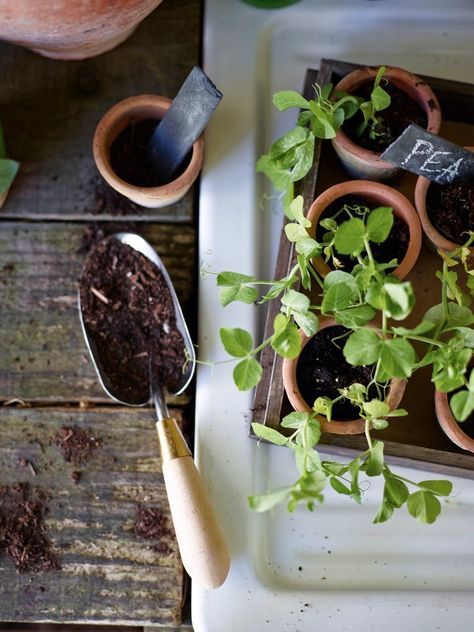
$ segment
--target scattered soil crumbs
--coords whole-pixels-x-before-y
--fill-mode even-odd
[[[59,570],[61,565],[45,532],[44,517],[48,510],[46,505],[47,497],[45,493],[40,490],[32,490],[26,482],[10,486],[0,486],[0,554],[4,554],[12,560],[18,572],[39,572]]]
[[[469,231],[474,231],[474,181],[460,183],[454,183],[447,185],[440,185],[433,182],[428,186],[426,201],[426,210],[432,224],[444,237],[457,244],[462,244],[467,240]]]
[[[85,326],[95,345],[103,373],[106,377],[109,390],[120,400],[138,404],[148,401],[150,392],[149,379],[151,356],[157,377],[171,392],[176,392],[182,380],[182,370],[185,363],[185,350],[183,338],[177,327],[174,306],[167,283],[158,268],[146,257],[114,238],[110,237],[100,242],[91,253],[86,263],[80,283],[81,308]]]
[[[88,433],[86,430],[77,426],[68,427],[63,425],[57,432],[54,439],[54,443],[58,446],[62,453],[64,460],[75,465],[79,465],[87,462],[94,452],[98,448],[102,445],[102,441]]]
[[[379,244],[371,242],[371,249],[376,261],[380,263],[387,263],[395,258],[399,265],[407,253],[410,235],[408,225],[393,213],[394,219],[392,228],[387,239],[383,242]],[[345,205],[352,207],[357,206],[364,206],[372,210],[383,205],[374,203],[355,195],[348,195],[340,198],[331,203],[323,212],[316,228],[316,240],[323,243],[323,237],[327,231],[322,227],[320,223],[322,219],[331,218],[335,218],[338,224],[349,219],[349,215],[345,212],[339,213],[340,209]],[[342,269],[346,271],[351,271],[356,263],[355,259],[348,255],[339,255],[338,253],[337,258],[343,264]]]
[[[389,107],[376,114],[381,124],[376,130],[376,136],[373,140],[369,135],[369,127],[366,128],[362,134],[358,136],[355,131],[363,119],[362,114],[358,113],[352,117],[344,124],[343,129],[346,134],[355,144],[366,149],[377,152],[383,152],[391,143],[395,141],[410,124],[415,123],[426,130],[427,124],[427,116],[423,109],[404,92],[382,79],[382,88],[389,93],[391,100]],[[370,100],[370,96],[373,86],[373,81],[361,87],[355,94],[365,100]]]
[[[157,541],[151,547],[154,551],[165,555],[171,552],[167,543],[160,541],[164,538],[174,538],[174,531],[169,526],[167,517],[163,514],[161,510],[157,508],[145,507],[142,505],[137,505],[134,524],[134,533],[141,538],[151,541]]]
[[[82,235],[80,245],[77,251],[77,254],[82,255],[87,255],[97,243],[99,243],[104,238],[119,232],[136,232],[137,228],[137,224],[134,222],[96,222],[87,225]]]
[[[93,208],[86,208],[85,211],[96,215],[106,214],[115,216],[132,215],[140,215],[144,212],[150,212],[146,208],[133,202],[116,191],[98,176],[97,178],[93,178],[90,183],[94,188],[94,204]]]
[[[355,382],[367,385],[371,382],[374,366],[352,366],[345,359],[342,351],[350,330],[340,325],[336,325],[320,330],[304,347],[298,361],[296,375],[297,383],[303,398],[310,407],[317,397],[324,396],[334,399],[340,395],[338,389],[348,387]],[[333,419],[343,421],[358,419],[360,415],[358,409],[347,400],[343,399],[333,405]],[[372,396],[378,396],[375,391]]]

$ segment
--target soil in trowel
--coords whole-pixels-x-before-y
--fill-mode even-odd
[[[89,255],[80,283],[81,306],[85,326],[96,345],[102,371],[107,377],[108,385],[115,396],[130,403],[143,403],[149,399],[149,363],[151,357],[156,368],[156,376],[171,392],[176,391],[182,379],[182,371],[185,360],[185,348],[182,336],[177,328],[173,301],[165,279],[157,267],[148,258],[110,236],[100,242]]]
[[[32,488],[26,483],[20,483],[13,485],[6,485],[0,486],[0,554],[4,554],[12,560],[18,572],[39,572],[59,570],[61,565],[46,534],[44,518],[48,510],[47,505],[47,496],[43,491]]]

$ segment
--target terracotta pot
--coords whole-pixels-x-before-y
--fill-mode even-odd
[[[83,0],[79,2],[71,0],[0,0],[0,39],[29,48],[42,55],[58,59],[81,59],[97,55],[113,48],[128,38],[141,21],[159,5],[162,0]]]
[[[311,235],[315,237],[317,225],[320,217],[326,208],[334,201],[348,195],[354,195],[361,196],[369,202],[382,206],[392,207],[394,215],[400,218],[409,226],[409,244],[405,256],[393,273],[400,279],[405,278],[414,266],[420,253],[422,238],[422,232],[420,223],[417,213],[406,197],[394,189],[384,184],[362,180],[353,180],[334,185],[318,196],[309,209],[307,217],[311,222]],[[320,275],[325,276],[332,270],[319,256],[312,262]]]
[[[297,382],[296,373],[299,357],[292,359],[283,359],[282,374],[285,391],[291,404],[296,411],[311,412],[312,409],[303,398],[300,392]],[[343,435],[362,434],[365,429],[365,420],[359,419],[344,421],[340,421],[334,420],[329,422],[324,416],[318,415],[322,431],[330,434]],[[391,410],[397,408],[403,396],[406,384],[406,380],[397,379],[393,378],[385,401],[389,406]],[[335,320],[327,317],[321,317],[319,330],[336,325]],[[311,339],[300,330],[302,350]]]
[[[459,424],[455,419],[450,408],[448,398],[448,394],[439,391],[435,391],[435,408],[438,421],[440,426],[449,439],[456,445],[463,449],[474,453],[474,440],[465,433],[462,429],[462,424]]]
[[[114,106],[106,113],[97,126],[93,141],[93,152],[97,168],[108,184],[121,194],[140,205],[151,208],[157,208],[169,205],[181,199],[187,192],[198,176],[202,166],[203,156],[203,139],[199,139],[194,143],[190,162],[184,171],[172,181],[163,185],[154,187],[145,187],[132,185],[119,177],[112,168],[110,161],[110,148],[113,142],[124,129],[133,123],[142,120],[153,119],[161,120],[170,106],[172,101],[162,96],[150,95],[140,95],[123,100]]]
[[[385,180],[393,177],[402,171],[399,167],[382,160],[379,153],[362,148],[350,140],[343,131],[339,130],[332,143],[335,150],[347,171],[355,178],[375,180]],[[423,109],[427,116],[427,131],[438,134],[441,123],[441,112],[438,100],[429,86],[418,77],[402,69],[394,67],[387,67],[385,77],[397,88],[405,93]],[[374,80],[379,67],[365,67],[351,72],[335,86],[334,91],[343,91],[351,94],[356,92],[361,86]]]
[[[414,196],[416,209],[418,213],[424,233],[430,246],[436,251],[439,249],[449,252],[453,251],[461,245],[451,241],[442,235],[432,224],[426,209],[426,199],[431,180],[425,177],[421,176],[417,179]],[[470,151],[474,152],[474,147],[465,147]],[[474,253],[474,249],[472,247],[470,251]]]

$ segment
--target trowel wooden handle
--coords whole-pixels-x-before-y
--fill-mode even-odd
[[[169,418],[156,422],[163,462],[162,469],[174,526],[184,568],[195,582],[209,589],[214,589],[222,585],[228,574],[230,563],[229,553],[222,533],[217,521],[202,480],[183,437],[174,419]]]

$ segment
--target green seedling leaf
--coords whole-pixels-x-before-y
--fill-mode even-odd
[[[389,425],[389,424],[386,419],[380,418],[374,418],[370,420],[375,430],[382,430],[386,429]]]
[[[383,285],[383,291],[386,297],[385,306],[386,316],[399,320],[405,319],[410,313],[413,307],[415,299],[412,287],[410,282],[395,283],[389,282],[385,282]]]
[[[344,310],[350,306],[354,301],[358,299],[358,292],[353,286],[345,283],[339,283],[336,285],[332,285],[325,293],[321,305],[322,314],[327,314]]]
[[[299,354],[301,346],[301,340],[299,335],[297,326],[292,322],[286,319],[286,325],[282,329],[280,324],[277,324],[278,316],[284,316],[280,314],[274,319],[274,330],[275,332],[271,340],[271,345],[275,352],[285,358],[294,358]]]
[[[286,501],[292,489],[290,486],[286,488],[282,488],[269,492],[257,495],[248,496],[248,501],[250,508],[258,512],[265,512]]]
[[[283,111],[293,107],[305,109],[309,108],[309,102],[302,95],[297,92],[292,90],[286,91],[279,91],[273,95],[273,103],[277,108],[278,110]]]
[[[298,242],[298,240],[303,239],[308,237],[308,234],[305,228],[299,224],[292,222],[294,223],[289,223],[285,225],[285,232],[287,239],[291,242]]]
[[[348,466],[337,462],[329,461],[322,462],[322,466],[325,472],[330,475],[339,476],[343,476],[348,470]]]
[[[14,160],[3,158],[0,161],[0,193],[3,193],[8,190],[12,183],[19,169],[20,163]]]
[[[303,226],[307,227],[311,226],[311,222],[304,216],[303,205],[304,201],[302,196],[298,194],[291,203],[289,207],[288,213],[288,217]]]
[[[364,248],[365,226],[363,221],[358,218],[353,218],[339,225],[336,232],[334,245],[336,249],[340,254],[358,256]]]
[[[272,443],[278,445],[282,446],[288,444],[288,438],[283,435],[278,431],[263,424],[253,422],[251,425],[254,432],[256,436]]]
[[[371,417],[383,417],[389,413],[390,409],[388,405],[383,401],[376,399],[374,399],[363,403],[363,408],[366,413]]]
[[[242,302],[246,304],[253,304],[258,298],[259,294],[257,289],[243,285],[239,285],[223,287],[220,292],[220,304],[224,307],[235,301]]]
[[[409,495],[407,502],[407,507],[410,514],[421,522],[430,524],[433,523],[441,512],[441,506],[437,497],[428,491],[420,490]]]
[[[290,175],[287,169],[283,168],[279,165],[270,160],[269,155],[263,155],[257,162],[255,171],[263,173],[271,180],[274,186],[277,191],[286,191],[290,189],[291,181]]]
[[[390,96],[382,87],[378,85],[374,89],[371,94],[371,102],[375,111],[380,111],[386,109],[390,104],[391,100]]]
[[[281,426],[288,428],[298,429],[304,426],[304,424],[308,423],[312,417],[312,413],[301,411],[295,411],[290,413],[283,418],[281,422]]]
[[[450,481],[446,480],[426,480],[418,483],[418,486],[437,495],[446,497],[450,495],[452,491],[453,485]]]
[[[306,128],[296,127],[290,130],[275,142],[271,147],[268,155],[272,161],[276,161],[284,156],[288,151],[305,142],[309,137],[310,133]]]
[[[369,329],[361,329],[352,333],[347,340],[343,350],[344,356],[348,363],[355,366],[372,364],[376,362],[378,358],[382,342],[378,335],[373,331]]]
[[[467,307],[450,302],[448,305],[448,324],[452,327],[458,327],[463,326],[468,327],[474,323],[474,316],[471,310]],[[437,325],[444,322],[444,313],[442,303],[429,308],[422,319],[431,321]]]
[[[321,255],[322,246],[316,241],[307,235],[297,240],[296,245],[296,249],[297,253],[302,255],[308,259]]]
[[[384,464],[384,443],[381,441],[374,441],[372,449],[370,449],[369,454],[364,464],[363,468],[365,472],[369,476],[377,476],[381,474],[383,470]]]
[[[303,447],[309,448],[313,448],[319,442],[321,435],[320,422],[316,419],[311,419],[303,428],[302,434],[300,435],[302,442]]]
[[[356,280],[352,275],[346,272],[339,270],[335,270],[328,273],[324,280],[323,287],[325,292],[326,292],[333,287],[342,284],[349,286],[354,293],[356,293],[358,289]]]
[[[291,309],[292,310],[300,312],[305,312],[309,310],[310,304],[310,299],[304,294],[293,289],[289,289],[282,298],[281,301],[282,305]]]
[[[328,397],[324,396],[320,396],[315,400],[313,405],[313,409],[315,413],[325,416],[330,422],[332,418],[332,405],[333,407],[332,400]]]
[[[305,447],[292,443],[288,446],[293,450],[295,458],[295,463],[299,473],[304,476],[309,472],[317,471],[321,466],[319,454],[314,449]]]
[[[393,221],[394,221],[392,208],[388,207],[378,207],[369,213],[367,220],[367,234],[370,241],[377,243],[382,243],[387,239],[393,225]]]
[[[257,385],[261,378],[262,374],[262,367],[256,359],[252,358],[248,358],[238,363],[235,367],[233,373],[233,379],[238,389],[242,391],[249,390]]]
[[[329,480],[331,486],[337,493],[350,496],[352,493],[351,489],[347,486],[340,480],[332,476]]]
[[[402,336],[416,336],[423,335],[433,330],[435,323],[427,320],[422,320],[417,326],[412,329],[407,328],[403,327],[393,327],[392,331],[395,335]]]
[[[318,331],[319,327],[319,321],[316,315],[313,312],[309,311],[305,313],[303,312],[293,312],[293,317],[298,326],[302,329],[306,336],[311,337]]]
[[[390,519],[393,513],[394,508],[388,501],[384,499],[380,507],[378,512],[373,521],[374,525],[375,524],[383,523]]]
[[[409,494],[409,490],[405,483],[392,474],[384,473],[385,482],[384,489],[384,496],[393,508],[400,508],[407,501]]]
[[[232,328],[220,328],[220,336],[222,344],[229,355],[236,357],[245,357],[251,352],[253,345],[253,340],[252,336],[248,331],[238,328],[230,329]]]
[[[401,338],[384,340],[381,349],[380,357],[382,368],[387,375],[400,378],[408,378],[411,374],[416,363],[416,356],[415,351],[411,343],[406,340]]]
[[[313,135],[309,135],[306,141],[296,148],[292,166],[291,167],[290,176],[292,181],[296,182],[304,178],[304,177],[310,170],[313,163],[314,155],[314,149],[315,139]]]
[[[335,314],[335,319],[337,323],[345,326],[351,328],[363,327],[365,325],[373,319],[375,315],[375,311],[370,305],[362,305],[339,311]]]
[[[462,339],[464,346],[471,348],[474,348],[474,329],[467,327],[456,327],[456,333],[459,334]]]
[[[461,390],[453,395],[450,400],[450,408],[455,418],[458,422],[462,422],[468,419],[471,414],[474,410],[474,392],[470,390]]]
[[[351,475],[351,496],[355,502],[360,503],[361,501],[361,494],[359,484],[359,473],[361,465],[360,459],[357,456],[349,465],[349,471]]]

